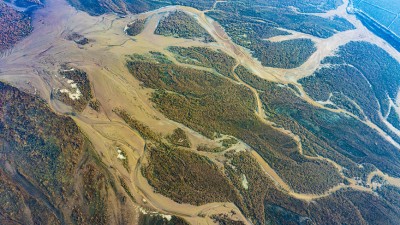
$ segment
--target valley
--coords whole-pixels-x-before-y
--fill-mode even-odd
[[[354,41],[372,43],[387,52],[395,61],[400,62],[400,53],[370,31],[354,16],[346,13],[347,0],[335,10],[311,13],[326,18],[339,16],[348,20],[355,28],[323,38],[284,28],[279,28],[292,34],[274,36],[266,39],[274,43],[305,38],[315,43],[315,51],[299,66],[292,68],[267,67],[254,57],[253,52],[234,42],[221,24],[207,16],[209,9],[201,10],[187,6],[166,6],[146,12],[122,16],[111,13],[93,16],[72,7],[65,0],[52,0],[36,11],[32,18],[33,32],[0,57],[0,81],[10,84],[31,95],[41,97],[57,115],[69,115],[93,147],[93,151],[110,178],[127,199],[126,212],[115,210],[110,213],[114,221],[124,217],[131,219],[124,224],[136,224],[147,214],[181,218],[191,224],[218,224],[213,216],[222,214],[239,224],[258,224],[267,219],[262,216],[264,209],[258,209],[259,205],[271,210],[276,209],[263,202],[285,202],[281,207],[287,209],[287,213],[317,221],[322,219],[312,204],[319,204],[325,210],[330,210],[323,201],[331,201],[335,206],[335,198],[345,199],[346,193],[356,192],[366,196],[377,196],[375,176],[382,177],[385,185],[400,188],[400,176],[382,172],[386,165],[375,165],[369,170],[360,169],[360,177],[354,177],[346,174],[348,164],[357,168],[365,162],[357,158],[343,159],[344,152],[337,153],[335,147],[312,130],[304,120],[289,116],[291,108],[280,101],[297,106],[307,105],[304,110],[310,110],[310,114],[335,115],[366,129],[392,149],[400,152],[400,143],[396,136],[400,132],[393,125],[387,130],[369,118],[363,119],[346,109],[339,107],[333,108],[321,103],[307,92],[301,79],[309,77],[326,65],[320,62],[329,57],[337,55],[339,47]],[[215,169],[218,177],[229,186],[234,194],[224,201],[207,201],[196,204],[165,195],[165,188],[158,190],[144,172],[151,163],[152,144],[161,149],[177,148],[189,159],[181,165],[189,164],[195,156],[210,163],[206,170]],[[210,36],[205,41],[198,39],[158,35],[154,33],[162,19],[177,11],[193,18]],[[86,73],[88,82],[83,90],[91,89],[90,95],[83,104],[77,106],[54,96],[67,84],[68,75],[59,72],[62,64]],[[226,68],[216,68],[214,64],[186,63],[180,59],[170,50],[171,46],[187,49],[193,46],[221,52],[235,61]],[[279,163],[301,169],[312,176],[329,177],[321,187],[309,187],[307,179],[299,186],[295,177]],[[178,128],[182,129],[187,135],[192,146],[181,148],[173,145],[165,138]],[[224,117],[225,122],[221,122],[206,114],[200,114],[197,121],[195,112],[208,112],[220,120],[229,110],[236,113],[231,117],[251,121],[245,129],[230,118]],[[324,155],[305,147],[305,134],[321,140],[317,145],[329,152]],[[131,36],[126,35],[124,28],[134,20],[145,21],[142,30]],[[117,192],[110,195],[104,200],[110,209],[121,208]],[[184,104],[177,104],[178,100],[188,104],[199,106],[190,116],[175,116],[185,111]],[[249,190],[266,187],[251,194],[238,184],[243,173],[249,181]],[[82,45],[66,38],[74,33],[87,37],[88,42]],[[221,143],[225,136],[237,138],[237,143],[224,148]],[[223,149],[218,152],[198,151],[200,145]],[[117,110],[121,110],[138,121],[132,125]],[[213,10],[227,1],[216,1],[211,4]],[[97,107],[87,107],[89,100],[98,100]],[[245,168],[241,159],[257,163]],[[246,76],[237,72],[241,66],[250,73]],[[141,79],[141,74],[149,78],[154,68],[154,80]],[[176,97],[177,101],[166,104],[168,97]],[[129,62],[137,66],[135,71],[128,67]],[[156,58],[148,52],[160,53],[160,58]],[[211,85],[206,89],[202,85],[205,80]],[[321,171],[308,170],[303,168],[316,168],[321,167]],[[356,205],[355,200],[345,200],[350,205]],[[204,80],[197,80],[193,74],[204,77]],[[276,195],[276,199],[269,199],[268,193]],[[164,78],[159,74],[168,74],[172,79]],[[393,99],[392,103],[397,110],[398,102]],[[191,182],[188,176],[188,189],[192,190]],[[358,218],[364,220],[362,213],[358,212]],[[148,138],[149,132],[158,138]],[[202,123],[203,117],[211,120]],[[198,176],[195,168],[192,176]],[[292,128],[292,123],[301,128]],[[185,178],[186,173],[178,169]],[[252,84],[250,78],[258,81]],[[75,80],[73,84],[82,85]],[[255,186],[258,181],[265,182]],[[148,62],[139,61],[140,57]]]

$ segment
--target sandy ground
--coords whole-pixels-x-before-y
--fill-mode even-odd
[[[317,44],[317,50],[303,66],[290,70],[263,67],[247,50],[233,43],[217,22],[205,17],[204,12],[188,7],[172,6],[141,14],[120,18],[114,15],[92,17],[85,13],[76,11],[63,0],[48,1],[46,8],[37,11],[34,17],[34,32],[9,52],[0,58],[0,79],[9,82],[26,91],[43,97],[57,113],[71,112],[71,108],[60,102],[51,100],[50,93],[61,85],[56,75],[60,64],[68,63],[86,71],[92,84],[94,95],[102,104],[100,113],[88,109],[73,118],[94,145],[100,157],[116,177],[122,177],[132,191],[136,202],[131,214],[137,214],[140,207],[150,208],[168,215],[180,215],[193,224],[213,224],[210,218],[199,216],[200,214],[209,215],[234,210],[236,214],[235,218],[250,224],[233,203],[212,203],[200,206],[177,203],[155,192],[140,173],[141,163],[144,159],[144,149],[145,141],[111,111],[115,108],[122,108],[154,130],[168,134],[178,127],[186,130],[194,147],[201,143],[219,145],[210,140],[178,123],[169,120],[155,109],[149,99],[151,91],[142,87],[139,82],[130,75],[125,66],[126,55],[151,51],[160,51],[172,58],[172,54],[164,49],[169,46],[205,46],[222,50],[237,59],[238,63],[250,68],[255,74],[267,80],[285,83],[293,83],[298,86],[302,93],[302,98],[311,104],[320,107],[324,106],[309,98],[296,81],[300,78],[311,75],[320,65],[320,60],[329,55],[333,55],[337,47],[351,40],[363,40],[375,43],[387,51],[400,62],[400,54],[385,42],[368,31],[354,16],[346,14],[344,6],[320,16],[341,15],[353,23],[358,29],[340,33],[328,39],[320,39],[301,33],[290,31],[293,35],[274,37],[270,41],[280,41],[295,38],[311,38]],[[218,42],[208,44],[195,41],[155,35],[153,33],[161,17],[166,13],[177,9],[184,10],[195,17],[198,21]],[[321,195],[309,195],[294,192],[283,180],[254,150],[252,154],[264,170],[278,186],[296,198],[310,200],[326,196],[344,187],[349,187],[364,191],[372,190],[355,185],[353,181],[349,186],[339,185]],[[134,38],[126,36],[123,31],[124,26],[136,18],[148,18],[145,29],[142,33]],[[73,42],[65,40],[65,36],[73,31],[84,35],[92,41],[87,45],[80,47]],[[274,125],[266,120],[261,101],[256,90],[236,77],[237,81],[252,90],[257,101],[256,115],[268,125]],[[126,170],[118,157],[117,148],[126,152],[131,171]],[[385,178],[390,184],[399,185],[399,180],[376,171],[375,173]],[[216,160],[221,155],[208,153],[201,153]],[[281,132],[298,139],[289,131],[276,128]],[[380,130],[373,123],[363,121],[375,129]],[[340,172],[342,167],[332,162]],[[384,132],[380,131],[388,140],[392,141]],[[315,160],[328,160],[316,156]],[[197,69],[210,70],[205,68],[191,66]],[[241,148],[246,149],[246,145],[241,142]],[[337,112],[348,113],[338,109]],[[302,154],[300,143],[299,150]],[[171,58],[175,63],[180,64]]]
[[[180,215],[193,224],[214,224],[210,217],[202,217],[198,215],[211,215],[217,213],[229,213],[233,210],[237,214],[232,218],[248,222],[233,203],[212,203],[201,206],[194,206],[186,204],[179,204],[159,194],[155,193],[140,173],[140,161],[144,154],[144,140],[111,111],[115,108],[122,108],[155,130],[168,134],[179,126],[189,133],[191,141],[196,147],[198,143],[216,144],[201,135],[177,123],[166,118],[156,110],[148,99],[151,91],[141,87],[139,82],[130,75],[125,66],[125,56],[134,53],[145,53],[151,50],[159,51],[170,45],[188,46],[205,44],[189,40],[170,38],[152,35],[163,12],[175,10],[175,6],[140,15],[122,18],[111,15],[92,17],[85,13],[79,12],[69,6],[62,0],[56,0],[48,3],[47,7],[40,10],[35,14],[34,23],[35,30],[29,37],[25,39],[8,54],[3,56],[0,60],[0,79],[13,84],[30,93],[39,95],[45,99],[56,112],[63,113],[70,112],[71,108],[59,102],[50,99],[50,93],[60,85],[56,77],[60,64],[69,63],[86,71],[92,84],[95,96],[102,104],[100,113],[88,109],[73,118],[81,129],[92,142],[99,155],[115,177],[123,177],[135,197],[137,208],[131,209],[134,215],[139,207],[151,208],[168,215]],[[149,21],[144,32],[134,40],[123,33],[123,27],[137,17],[149,17]],[[69,32],[77,32],[94,41],[84,47],[80,47],[64,38]],[[117,147],[127,153],[127,159],[132,170],[127,172],[118,156]]]

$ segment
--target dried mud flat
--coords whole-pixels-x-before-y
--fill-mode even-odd
[[[124,109],[154,130],[168,134],[178,127],[187,131],[194,146],[203,143],[209,144],[214,142],[196,132],[168,119],[154,108],[152,103],[149,99],[150,91],[143,88],[137,80],[130,74],[125,65],[126,55],[156,51],[171,55],[165,48],[172,45],[185,47],[194,46],[205,46],[222,50],[236,59],[239,63],[251,68],[255,74],[265,79],[285,83],[297,83],[297,80],[310,75],[320,67],[320,62],[324,57],[335,54],[337,47],[353,40],[363,40],[376,44],[384,49],[400,62],[400,54],[390,46],[367,30],[355,17],[346,13],[346,4],[321,16],[342,15],[356,26],[356,30],[343,32],[326,39],[312,38],[317,44],[317,50],[306,63],[295,69],[279,69],[263,67],[247,50],[234,44],[219,25],[214,21],[205,17],[204,12],[188,7],[172,6],[137,15],[131,15],[125,18],[109,15],[94,17],[70,7],[64,0],[48,1],[45,8],[38,10],[34,17],[33,23],[34,29],[33,33],[0,59],[0,79],[11,83],[25,91],[39,95],[45,99],[56,112],[63,113],[71,112],[71,108],[50,98],[52,91],[58,87],[57,74],[60,65],[68,63],[87,72],[96,98],[101,102],[101,110],[97,112],[88,108],[73,118],[78,125],[91,141],[105,164],[110,166],[115,177],[122,177],[132,192],[137,205],[131,213],[138,215],[141,207],[149,208],[164,214],[181,216],[193,224],[213,224],[211,218],[199,216],[236,211],[236,219],[249,224],[238,208],[233,203],[212,203],[199,206],[177,203],[155,192],[140,172],[141,164],[143,159],[145,142],[138,133],[130,128],[117,116],[113,113],[113,109],[118,108]],[[198,21],[218,42],[207,44],[190,40],[154,35],[154,31],[163,13],[179,9],[196,16]],[[284,189],[294,197],[305,200],[313,200],[327,195],[310,195],[294,193],[261,157],[254,154],[261,167]],[[136,18],[149,18],[144,31],[133,39],[124,34],[124,26]],[[72,41],[66,40],[65,35],[76,32],[93,41],[81,47]],[[127,171],[117,157],[117,147],[125,150],[132,171]],[[272,41],[280,41],[305,36],[295,32],[293,36],[285,37],[275,37]],[[399,185],[399,179],[392,178],[378,172],[374,172],[383,176],[391,183]],[[303,93],[305,100],[322,108],[323,106],[309,98]],[[329,190],[329,194],[343,187],[339,186]],[[350,187],[358,189],[352,183]],[[262,112],[260,104],[258,113]]]

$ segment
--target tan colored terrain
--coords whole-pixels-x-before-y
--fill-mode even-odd
[[[73,118],[92,143],[102,160],[110,169],[115,177],[122,177],[129,187],[134,197],[136,207],[131,213],[138,215],[141,207],[168,215],[179,215],[193,224],[213,224],[212,219],[200,215],[210,215],[235,211],[234,219],[250,224],[237,207],[231,203],[211,203],[199,206],[177,203],[155,192],[140,172],[141,163],[145,161],[144,142],[142,137],[123,122],[112,110],[116,108],[124,109],[153,130],[168,134],[178,127],[186,130],[194,147],[201,143],[218,145],[215,141],[208,139],[196,132],[168,119],[154,108],[149,98],[151,91],[142,87],[138,81],[131,75],[125,66],[126,55],[151,51],[159,51],[165,53],[174,62],[180,65],[165,48],[172,45],[185,47],[194,46],[205,46],[222,50],[236,59],[241,64],[251,69],[256,75],[271,81],[296,84],[302,92],[302,97],[308,102],[319,107],[325,107],[308,97],[297,82],[300,78],[311,75],[320,65],[320,60],[329,55],[333,55],[337,47],[351,40],[364,40],[377,44],[388,52],[400,62],[400,54],[383,41],[372,34],[353,17],[345,12],[345,5],[322,16],[342,15],[356,26],[356,30],[343,32],[326,39],[311,38],[316,42],[317,50],[304,65],[295,69],[280,69],[263,67],[247,50],[233,43],[221,27],[215,21],[205,17],[205,13],[189,7],[175,6],[167,7],[138,15],[132,15],[126,18],[120,18],[114,15],[92,17],[85,13],[76,11],[63,0],[48,1],[46,8],[37,11],[33,23],[36,30],[9,53],[0,58],[0,79],[11,83],[30,93],[37,94],[44,98],[56,112],[63,113],[70,112],[72,108],[50,98],[53,89],[60,87],[60,78],[56,76],[60,64],[67,63],[84,70],[88,73],[95,96],[101,103],[101,111],[97,112],[89,108]],[[160,19],[166,13],[178,9],[197,16],[199,22],[218,42],[208,44],[195,41],[154,35],[154,31]],[[277,186],[294,197],[308,201],[326,196],[340,189],[347,187],[371,193],[372,189],[358,185],[352,180],[350,185],[339,185],[321,195],[313,195],[296,193],[283,180],[256,152],[252,151],[254,157]],[[124,26],[136,18],[148,18],[145,29],[141,34],[133,38],[126,36],[123,31]],[[252,90],[257,101],[257,115],[265,124],[274,125],[266,120],[261,101],[257,91],[236,77],[237,81]],[[90,43],[84,46],[78,46],[74,42],[66,40],[65,36],[72,32],[77,32],[90,39]],[[370,184],[373,175],[380,175],[393,185],[400,186],[399,179],[390,177],[379,171],[370,174],[368,181]],[[274,37],[270,41],[279,41],[302,37],[310,38],[308,35],[290,31],[294,35],[283,37]],[[122,160],[117,158],[117,147],[126,153],[130,171],[123,166]],[[400,145],[392,140],[375,125],[368,121],[362,121],[377,130],[400,149]],[[299,151],[303,155],[299,138],[288,131],[276,128],[298,141]],[[219,157],[223,154],[202,153],[211,158]],[[246,145],[242,143],[241,150],[249,150]],[[341,166],[331,161],[340,172]],[[317,160],[328,160],[321,157],[313,157]],[[207,70],[206,68],[191,66],[193,68]],[[335,110],[339,112],[349,113],[342,110]]]

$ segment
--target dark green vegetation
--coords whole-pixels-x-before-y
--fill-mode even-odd
[[[68,0],[71,5],[78,9],[86,12],[92,15],[99,15],[112,12],[123,15],[129,12],[134,13],[139,13],[151,10],[162,7],[167,5],[165,2],[161,1],[132,0],[112,0],[114,1],[108,0]]]
[[[392,106],[391,109],[391,110],[388,116],[387,121],[396,128],[400,130],[400,119],[398,114]]]
[[[114,188],[114,182],[103,166],[93,150],[91,145],[80,131],[71,118],[54,114],[43,100],[24,93],[15,88],[0,82],[0,178],[0,224],[108,224],[112,222],[108,216],[109,209],[107,203],[108,194],[114,191],[114,195],[118,194]]]
[[[25,8],[41,5],[44,3],[40,0],[15,0],[14,4],[19,7]]]
[[[316,50],[313,42],[309,39],[295,39],[291,40],[279,42],[275,42],[263,41],[258,43],[252,42],[250,46],[243,45],[254,51],[253,55],[261,61],[262,65],[270,67],[287,68],[294,68],[298,67],[306,61]]]
[[[301,99],[296,94],[294,90],[286,86],[279,86],[275,84],[261,79],[250,73],[242,67],[238,67],[236,73],[242,80],[251,85],[256,84],[254,87],[261,91],[260,95],[264,104],[267,116],[279,126],[281,126],[299,136],[302,144],[304,153],[315,156],[320,155],[333,160],[346,168],[344,174],[349,177],[364,177],[373,170],[374,166],[388,173],[398,176],[400,172],[398,166],[399,155],[398,150],[384,139],[374,130],[365,125],[358,120],[343,114],[338,114],[314,107]],[[357,167],[359,163],[364,163],[363,169]],[[314,87],[320,87],[317,83]]]
[[[255,2],[248,0],[236,0],[218,4],[218,11],[212,11],[207,13],[207,15],[218,21],[226,30],[237,27],[237,28],[245,31],[249,28],[251,35],[254,32],[253,27],[265,28],[272,27],[282,27],[291,30],[293,30],[322,38],[327,38],[338,32],[347,30],[354,29],[354,26],[346,20],[342,18],[336,17],[329,19],[311,15],[297,13],[286,8],[275,8],[265,7],[268,1],[259,1]],[[233,38],[235,35],[229,35]],[[233,23],[237,23],[236,27]]]
[[[219,173],[218,168],[210,169],[210,161],[193,153],[172,148],[167,144],[162,145],[149,145],[147,150],[149,155],[149,165],[143,171],[151,184],[163,194],[179,202],[204,203],[218,198],[233,201],[254,224],[283,224],[287,223],[300,224],[385,224],[398,220],[399,207],[369,194],[347,190],[339,191],[331,196],[308,203],[292,198],[276,188],[275,184],[267,178],[255,160],[247,152],[237,153],[231,152],[224,154],[228,159],[225,164],[225,174]],[[131,60],[127,65],[134,76],[143,82],[145,86],[159,89],[153,96],[153,100],[162,112],[172,119],[185,124],[212,138],[219,133],[227,133],[239,138],[258,151],[288,183],[296,189],[313,186],[315,191],[326,190],[328,183],[346,182],[334,173],[335,169],[325,162],[309,160],[301,156],[290,138],[270,130],[267,126],[260,124],[254,117],[252,95],[243,86],[237,85],[220,76],[201,71],[182,68],[171,64],[163,65]],[[263,100],[267,103],[269,113],[278,124],[286,125],[304,139],[303,146],[310,155],[317,153],[327,157],[331,156],[349,169],[348,173],[360,176],[371,169],[366,163],[363,169],[358,169],[358,165],[336,151],[330,146],[334,141],[327,143],[324,137],[316,136],[311,128],[305,125],[311,124],[305,116],[304,125],[277,108],[303,107],[300,99],[296,97],[294,90],[286,86],[282,87],[270,82],[261,82],[259,89],[265,92]],[[223,186],[211,187],[208,179],[206,184],[192,169],[183,175],[181,168],[202,168],[201,172],[221,174],[216,177]],[[218,189],[225,188],[229,190],[223,194],[214,192],[206,197],[189,184],[204,185],[202,190],[212,188]],[[249,106],[243,105],[230,106],[232,100],[228,95],[247,99]],[[242,67],[239,67],[242,72],[239,76],[250,80],[253,75]],[[248,190],[242,186],[242,175],[246,175],[248,182]],[[307,104],[310,108],[304,114],[317,114],[318,110]],[[336,118],[330,114],[322,117],[323,119]],[[279,139],[279,143],[287,143],[283,146],[277,145],[274,139]],[[220,123],[213,119],[213,115],[224,121]],[[224,104],[218,105],[218,99],[224,99]],[[371,216],[368,211],[375,212],[376,218]],[[308,183],[303,180],[302,174],[307,174],[306,179]],[[217,219],[223,224],[227,222],[222,218]],[[241,133],[241,126],[249,126]],[[339,126],[348,126],[338,121]],[[228,111],[230,115],[219,115]],[[234,93],[235,89],[239,89],[240,93]],[[203,115],[203,107],[208,110]],[[260,132],[258,126],[265,127]],[[179,165],[176,169],[170,165]],[[359,212],[354,215],[347,212]],[[359,139],[354,135],[349,138]],[[246,107],[250,107],[245,115]],[[220,97],[224,92],[229,93]],[[315,116],[321,117],[322,113]],[[174,188],[169,187],[172,183]]]
[[[266,80],[254,75],[254,74],[250,72],[247,68],[241,65],[239,65],[234,71],[237,76],[244,82],[248,84],[252,87],[256,89],[256,90],[263,91],[267,89],[272,89],[275,85],[274,83],[266,81]]]
[[[131,36],[135,36],[139,34],[143,31],[146,20],[142,20],[138,19],[132,22],[127,25],[125,31],[127,35]]]
[[[250,85],[257,84],[254,87],[262,91],[261,96],[264,103],[267,114],[272,121],[299,136],[301,140],[304,152],[310,155],[320,155],[331,159],[338,163],[346,168],[344,172],[347,177],[365,177],[373,168],[372,164],[382,170],[392,175],[399,176],[399,155],[398,150],[384,139],[375,131],[354,118],[340,114],[334,113],[314,107],[299,98],[294,90],[285,86],[279,86],[273,83],[265,81],[251,74],[242,67],[238,67],[236,72],[241,79]],[[363,170],[357,167],[357,163],[365,163]],[[316,83],[314,87],[320,87]],[[349,82],[344,81],[343,85]],[[353,88],[348,90],[354,90],[354,85]]]
[[[136,201],[134,199],[134,197],[131,192],[128,186],[123,179],[124,178],[119,177],[119,179],[121,186],[132,201]]]
[[[243,197],[245,204],[249,209],[242,209],[245,214],[250,216],[254,224],[346,224],[352,224],[356,225],[363,224],[396,224],[399,219],[399,203],[394,202],[397,195],[390,194],[393,202],[391,202],[371,194],[344,189],[324,198],[318,199],[308,203],[293,198],[276,189],[272,181],[267,178],[264,173],[258,166],[256,161],[247,153],[227,153],[226,155],[230,160],[225,167],[232,181],[237,189]],[[242,189],[241,174],[245,174],[248,181],[248,190]],[[394,192],[398,193],[398,190]]]
[[[187,222],[180,218],[175,216],[172,216],[171,220],[168,220],[160,215],[155,215],[149,214],[143,215],[142,213],[139,218],[139,224],[142,225],[189,225]]]
[[[229,201],[236,202],[237,196],[232,186],[223,173],[219,171],[218,167],[207,158],[188,151],[170,147],[165,145],[149,145],[146,150],[148,154],[149,165],[143,169],[143,173],[153,187],[162,194],[180,203],[190,203],[195,205],[199,205],[212,202],[222,202]]]
[[[207,145],[200,145],[196,147],[198,148],[197,149],[198,151],[209,152],[215,153],[224,151],[225,149],[221,147],[211,147]]]
[[[225,214],[219,214],[217,215],[213,215],[212,218],[214,221],[220,225],[244,225],[245,223],[241,221],[235,221],[231,219]]]
[[[377,189],[378,194],[389,202],[395,205],[400,205],[400,189],[393,186],[385,185],[384,185]]]
[[[400,64],[382,49],[377,46],[364,42],[351,42],[344,46],[340,47],[337,56],[324,59],[323,63],[335,65],[330,67],[321,69],[312,76],[304,79],[300,81],[303,85],[307,93],[314,99],[324,101],[329,98],[331,92],[334,97],[333,102],[339,107],[349,111],[363,119],[364,117],[358,108],[361,108],[364,114],[373,122],[389,134],[396,140],[398,140],[397,135],[391,132],[381,120],[380,115],[386,116],[389,112],[390,108],[390,99],[396,99],[400,84]],[[394,127],[399,125],[394,122],[396,112],[393,110],[390,121],[394,123]]]
[[[348,65],[341,65],[339,64],[334,66],[322,68],[316,72],[313,76],[302,79],[300,82],[303,86],[306,92],[315,100],[322,101],[330,100],[336,106],[344,109],[353,114],[362,120],[364,120],[365,116],[363,112],[372,112],[376,115],[378,108],[377,100],[373,101],[375,98],[373,93],[369,86],[369,83],[357,69]],[[364,110],[361,110],[359,105],[364,106]],[[357,89],[353,88],[357,85]],[[369,107],[369,109],[365,109],[365,107]],[[357,99],[354,102],[353,99]]]
[[[243,45],[249,42],[254,39],[267,39],[276,36],[282,35],[286,35],[291,34],[285,31],[277,29],[278,25],[270,21],[260,21],[251,17],[241,16],[237,14],[222,11],[218,10],[219,11],[211,11],[206,13],[207,16],[209,16],[220,23],[224,28],[231,38],[238,44]],[[218,4],[223,4],[222,2]]]
[[[245,142],[260,153],[269,164],[297,191],[310,193],[320,193],[343,181],[334,167],[325,162],[306,159],[298,153],[297,145],[291,138],[262,123],[255,114],[256,103],[251,91],[245,87],[223,77],[208,72],[180,67],[172,64],[157,64],[140,61],[128,61],[129,71],[146,86],[158,90],[153,93],[152,99],[158,109],[171,119],[184,124],[210,138],[216,137],[219,133],[234,136]]]
[[[290,130],[295,134],[299,136],[302,142],[303,149],[306,154],[313,155],[317,154],[331,159],[335,161],[346,168],[345,175],[351,177],[357,176],[362,177],[368,174],[373,168],[372,164],[386,172],[398,176],[399,174],[399,155],[398,150],[384,139],[375,131],[354,118],[314,107],[298,97],[293,90],[285,86],[278,86],[271,83],[267,83],[261,93],[262,101],[264,102],[268,117],[278,125]],[[356,163],[363,163],[365,164],[363,169],[358,168]]]
[[[179,146],[189,148],[191,147],[191,144],[189,139],[185,132],[185,131],[180,128],[178,128],[174,130],[172,134],[167,137],[170,142],[171,143],[177,146]]]
[[[225,139],[224,139],[221,141],[222,145],[224,148],[228,148],[232,146],[233,145],[237,144],[239,142],[234,138],[227,138]]]
[[[174,47],[176,46],[167,48],[169,51],[175,54],[175,58],[182,63],[205,67],[214,69],[219,73],[223,75],[228,77],[233,78],[232,69],[236,65],[236,60],[225,53],[219,50],[215,51],[209,48],[199,47],[191,47],[187,48],[181,47]]]
[[[247,208],[244,213],[252,218],[253,224],[266,224],[273,223],[279,224],[278,220],[274,220],[277,218],[272,218],[270,213],[265,206],[265,204],[276,204],[284,207],[288,206],[287,202],[291,202],[290,205],[294,205],[285,210],[290,212],[291,208],[295,208],[296,206],[305,207],[303,202],[293,199],[277,189],[271,180],[266,177],[264,172],[261,169],[256,161],[252,158],[250,154],[245,152],[235,153],[230,152],[225,154],[229,160],[225,166],[227,174],[241,195]],[[248,188],[247,190],[242,187],[242,174],[246,175],[248,182]],[[300,223],[300,218],[296,221],[290,221]],[[281,217],[282,221],[287,218]],[[303,215],[304,212],[300,211]],[[271,214],[275,216],[275,213]]]
[[[81,45],[85,45],[89,43],[89,39],[88,39],[82,35],[75,32],[74,32],[70,34],[66,37],[67,40],[74,41],[76,44]]]
[[[113,12],[118,14],[125,15],[128,13],[132,13],[136,14],[160,8],[165,6],[172,5],[181,5],[193,7],[202,10],[210,9],[215,1],[213,0],[68,0],[70,4],[80,10],[85,11],[91,15],[99,15]]]
[[[139,121],[133,118],[130,114],[123,110],[117,109],[114,110],[114,112],[120,117],[132,128],[139,132],[140,135],[146,140],[161,140],[162,137],[161,134],[153,132],[150,128]]]
[[[277,29],[278,25],[271,22],[264,22],[256,21],[243,17],[243,18],[233,14],[217,11],[219,12],[209,12],[206,14],[219,22],[234,42],[252,51],[253,56],[259,60],[265,66],[283,68],[294,68],[299,66],[307,60],[316,49],[313,42],[308,39],[297,39],[278,42],[272,42],[265,40],[265,39],[278,35],[285,35],[289,33]]]
[[[26,15],[22,13],[16,11],[2,2],[0,2],[0,52],[10,48],[14,45],[19,41],[28,35],[29,35],[32,30],[31,23],[31,19]]]
[[[279,42],[271,42],[264,39],[279,35],[287,35],[289,32],[278,29],[280,27],[313,35],[317,37],[326,38],[331,36],[338,32],[353,29],[353,25],[343,18],[336,17],[328,19],[300,13],[288,8],[289,5],[295,6],[302,12],[321,12],[332,9],[341,4],[342,2],[338,0],[317,1],[313,0],[299,2],[290,0],[282,1],[263,1],[233,0],[235,1],[220,2],[216,5],[217,9],[209,11],[205,14],[219,22],[235,43],[247,48],[250,50],[255,58],[259,59],[264,66],[282,68],[294,68],[299,66],[305,62],[316,50],[313,42],[308,39],[298,39]],[[176,11],[160,21],[155,33],[170,36],[192,39],[199,39],[205,42],[211,42],[215,40],[199,25],[194,18],[185,13],[180,11]],[[141,1],[146,5],[153,4],[156,9],[162,2],[152,1]],[[192,5],[181,2],[164,2],[165,5],[174,4]],[[202,6],[206,2],[200,1],[195,5]],[[213,0],[210,5],[207,9],[211,8]],[[147,10],[154,9],[149,6]],[[139,9],[141,4],[137,4]]]
[[[169,64],[173,62],[169,60],[167,56],[160,52],[158,52],[150,51],[149,53],[141,55],[142,54],[134,54],[127,56],[128,60],[135,61],[147,62],[156,63]]]
[[[170,13],[165,17],[160,20],[158,25],[155,31],[155,34],[167,36],[172,36],[178,38],[182,38],[189,39],[198,40],[202,41],[206,43],[215,41],[211,35],[191,16],[186,13],[182,11],[176,11]]]
[[[91,99],[89,102],[89,106],[93,109],[98,112],[100,111],[101,104],[99,100],[97,99]]]
[[[335,9],[342,4],[343,4],[343,0],[304,0],[300,1],[292,0],[272,0],[270,1],[256,1],[258,2],[262,2],[267,5],[275,7],[294,7],[301,12],[307,13],[311,13],[326,12],[326,11]]]
[[[80,112],[84,110],[89,103],[93,109],[98,110],[100,106],[99,102],[93,98],[90,82],[86,73],[82,70],[70,67],[64,64],[59,71],[59,74],[69,80],[72,80],[75,85],[76,83],[77,89],[69,87],[67,89],[74,93],[78,90],[82,94],[78,99],[74,99],[70,98],[69,94],[64,92],[59,91],[55,93],[52,93],[52,97],[61,101],[68,105],[72,106],[76,110]]]
[[[222,172],[219,171],[218,167],[207,158],[171,145],[170,141],[171,137],[164,138],[160,135],[154,133],[149,128],[133,118],[126,112],[122,110],[113,110],[132,128],[137,130],[146,141],[146,149],[148,164],[142,170],[143,175],[148,179],[150,185],[157,191],[166,196],[171,198],[175,201],[182,203],[190,203],[196,205],[212,202],[235,201],[237,196],[233,190],[231,185]],[[183,136],[182,131],[175,131],[179,136]]]

